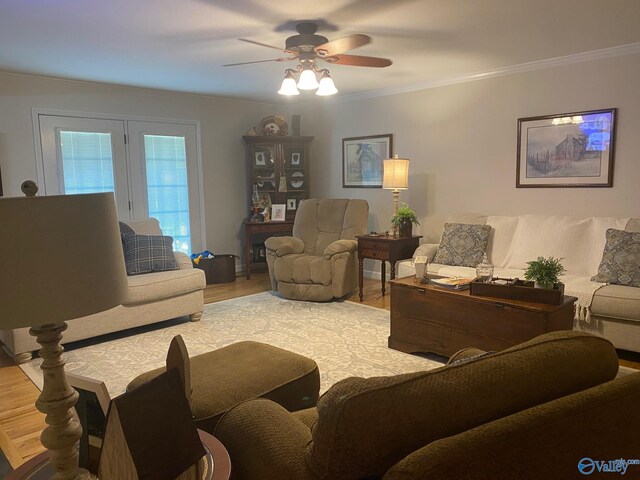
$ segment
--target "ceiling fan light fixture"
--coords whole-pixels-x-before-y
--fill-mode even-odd
[[[287,70],[285,77],[282,82],[280,90],[276,93],[287,96],[299,95],[300,93],[296,85],[295,79],[291,70]]]
[[[335,85],[330,75],[328,70],[322,70],[322,76],[320,81],[318,90],[316,91],[316,95],[321,96],[329,96],[338,93],[338,90]]]
[[[318,88],[319,84],[316,78],[316,76],[313,70],[309,68],[304,68],[300,74],[299,80],[297,84],[297,88],[301,90],[314,90]]]

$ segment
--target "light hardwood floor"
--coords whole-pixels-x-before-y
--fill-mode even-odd
[[[44,415],[36,410],[34,404],[39,392],[20,368],[15,365],[1,349],[0,351],[0,448],[4,453],[12,467],[16,468],[43,450],[39,440],[40,433],[45,426]],[[207,286],[204,292],[205,304],[267,291],[271,288],[267,273],[252,274],[252,279],[247,281],[244,276],[238,277],[235,283]],[[365,279],[363,304],[390,310],[389,295],[382,297],[380,289],[380,281]],[[626,354],[619,364],[640,370],[640,355]],[[358,302],[358,295],[354,294],[348,300]]]

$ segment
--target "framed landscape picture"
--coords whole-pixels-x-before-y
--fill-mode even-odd
[[[343,188],[381,188],[383,179],[383,160],[391,158],[392,152],[392,134],[347,138],[342,139],[343,171]]]
[[[616,108],[601,110],[596,110],[518,119],[518,135],[516,177],[516,188],[536,187],[613,187],[613,178]]]

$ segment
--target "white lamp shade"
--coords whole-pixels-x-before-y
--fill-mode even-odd
[[[303,90],[313,90],[318,88],[319,84],[313,71],[309,69],[304,69],[300,75],[299,80],[297,84],[298,89]]]
[[[319,83],[319,87],[317,91],[316,90],[316,95],[321,96],[329,96],[338,93],[338,89],[336,88],[334,83],[331,77],[325,74],[321,79]]]
[[[121,241],[113,193],[100,194],[0,198],[0,250],[2,257],[0,264],[0,328],[7,329],[61,322],[106,310],[121,304],[125,297],[127,282]]]
[[[409,159],[399,158],[396,154],[393,158],[384,160],[383,167],[384,171],[383,176],[383,189],[394,189],[401,190],[408,189],[408,185]]]
[[[292,95],[299,95],[300,93],[296,85],[296,81],[291,75],[287,75],[283,81],[280,90],[276,93],[283,95],[291,96]]]

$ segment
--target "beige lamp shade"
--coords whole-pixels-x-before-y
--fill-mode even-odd
[[[106,310],[121,304],[125,296],[127,280],[113,193],[97,194],[29,197],[0,198],[0,250],[2,258],[0,265],[0,328],[8,329],[61,322]]]
[[[399,158],[397,154],[391,159],[386,159],[383,163],[383,188],[388,189],[401,190],[408,189],[408,185],[409,159]]]

